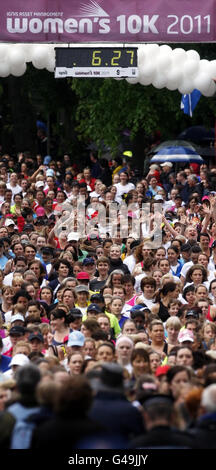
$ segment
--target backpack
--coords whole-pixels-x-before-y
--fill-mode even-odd
[[[11,438],[10,449],[29,449],[31,444],[32,434],[35,427],[34,417],[40,413],[41,409],[40,407],[27,408],[20,404],[21,403],[16,403],[9,407],[8,410],[16,419],[16,421],[12,433]]]

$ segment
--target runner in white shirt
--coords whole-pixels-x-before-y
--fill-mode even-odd
[[[11,172],[10,181],[11,182],[7,183],[7,189],[9,189],[12,191],[13,199],[15,195],[21,192],[22,192],[22,188],[18,183],[18,178],[16,173],[12,173]]]
[[[120,183],[115,184],[115,186],[117,189],[117,193],[116,198],[117,202],[121,203],[123,194],[127,194],[129,191],[135,189],[135,185],[133,183],[129,183],[128,180],[128,176],[126,172],[122,172],[121,174],[120,172]]]

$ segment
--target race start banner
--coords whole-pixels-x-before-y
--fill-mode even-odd
[[[22,42],[85,43],[98,42],[143,43],[150,42],[165,43],[216,42],[216,0],[88,0],[8,0],[0,2],[0,42]]]

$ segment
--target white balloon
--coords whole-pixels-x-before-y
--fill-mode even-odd
[[[49,57],[48,62],[46,68],[49,72],[54,72],[55,66],[55,57]]]
[[[216,92],[216,85],[214,81],[212,80],[210,85],[207,91],[204,91],[202,94],[207,97],[209,97],[213,96]]]
[[[48,53],[55,53],[55,50],[56,44],[46,44],[46,49]],[[62,44],[61,47],[66,47],[66,45]]]
[[[178,65],[183,64],[187,58],[185,50],[181,48],[177,48],[172,51],[172,63]]]
[[[168,79],[167,82],[166,86],[167,88],[168,89],[172,91],[175,90],[177,90],[181,83],[181,80],[174,80],[174,79],[172,80]]]
[[[136,78],[132,78],[128,77],[127,79],[126,77],[126,81],[130,84],[137,84],[139,82],[139,78],[138,77]]]
[[[187,59],[183,65],[183,71],[184,75],[189,76],[187,77],[195,75],[198,72],[199,68],[199,62],[193,59]]]
[[[23,44],[23,49],[25,57],[25,62],[32,62],[33,53],[34,49],[36,46],[33,44]]]
[[[26,63],[23,64],[18,66],[11,66],[10,69],[10,73],[15,76],[17,77],[22,76],[26,71],[26,67],[27,69]]]
[[[6,58],[7,60],[7,56],[10,48],[10,45],[2,43],[0,45],[0,60],[3,60],[3,62]]]
[[[155,59],[158,55],[160,51],[159,45],[157,44],[148,44],[146,47],[146,55],[150,56],[153,59]]]
[[[9,63],[10,66],[14,67],[23,65],[25,61],[25,54],[23,49],[15,45],[11,45],[8,52],[7,59]]]
[[[146,77],[148,76],[143,76],[141,73],[139,76],[139,83],[146,86],[151,84],[154,78],[154,74],[151,75],[153,76]]]
[[[169,68],[171,64],[171,54],[167,54],[163,53],[164,54],[159,54],[159,55],[156,59],[157,65],[157,69],[163,71]]]
[[[32,63],[33,65],[36,69],[40,69],[40,70],[45,68],[46,66],[44,63],[43,65],[39,59],[39,61],[32,59]]]
[[[164,45],[160,46],[160,54],[164,54],[168,55],[166,54],[171,54],[173,51],[171,47],[167,45]]]
[[[10,75],[10,67],[8,62],[1,61],[0,64],[0,77],[6,77]]]
[[[210,74],[211,72],[211,66],[209,61],[205,59],[201,59],[203,60],[200,60],[199,65],[199,71],[205,73]]]
[[[152,76],[155,72],[155,65],[157,65],[153,62],[149,60],[146,64],[141,67],[139,67],[139,74],[140,72],[143,76],[148,77]]]
[[[167,80],[167,76],[161,73],[157,73],[155,77],[152,82],[152,84],[155,88],[160,89],[164,88],[166,86]]]
[[[211,62],[210,60],[210,67],[209,65],[210,70],[210,74],[211,78],[216,78],[216,60],[212,60]]]
[[[146,49],[144,45],[142,45],[142,46],[138,48],[137,58],[138,64],[138,66],[142,66],[146,61],[147,58]]]
[[[55,62],[55,52],[54,47],[52,50],[51,47],[48,51],[47,59],[47,63],[49,63],[50,60],[54,60]]]
[[[200,59],[200,56],[197,51],[193,50],[188,50],[186,53],[188,59],[197,61],[198,63]]]
[[[167,81],[166,88],[171,91],[177,90],[179,85],[179,81],[174,81],[173,79],[173,81],[168,79]]]
[[[208,74],[206,74],[202,72],[200,72],[194,79],[194,88],[196,88],[202,92],[203,92],[207,91],[211,83],[211,79]]]
[[[173,67],[170,67],[168,75],[168,79],[173,80],[181,80],[183,77],[182,68],[175,66],[171,66]]]
[[[192,80],[184,78],[181,82],[179,86],[178,85],[178,89],[181,94],[187,94],[191,93],[194,89],[195,88]]]
[[[39,45],[41,46],[36,46],[33,51],[32,60],[33,65],[37,68],[41,69],[45,67],[46,67],[48,59],[48,54],[49,48],[46,46],[48,45]]]
[[[171,90],[173,90],[177,89],[183,79],[183,77],[182,70],[178,67],[171,67],[168,72],[167,77],[167,88]]]

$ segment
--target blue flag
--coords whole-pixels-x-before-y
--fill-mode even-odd
[[[199,90],[195,89],[194,89],[192,93],[182,95],[181,104],[180,106],[184,113],[189,115],[191,118],[193,114],[193,112],[201,96],[201,92]]]

